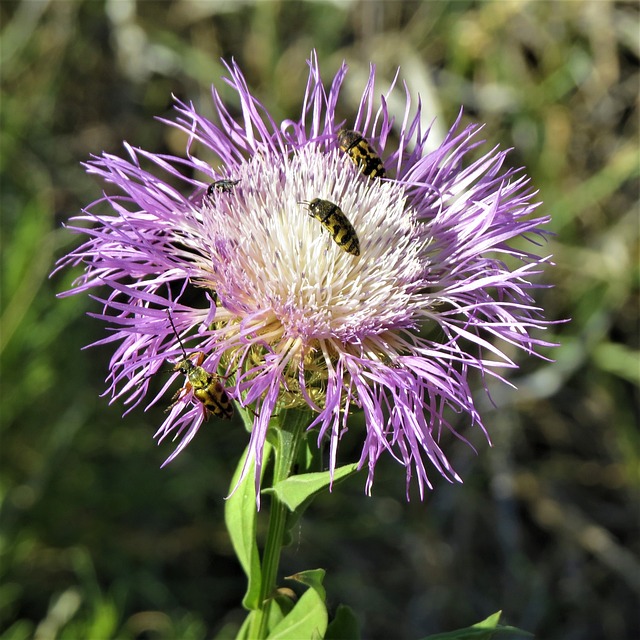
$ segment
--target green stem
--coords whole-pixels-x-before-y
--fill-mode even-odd
[[[268,629],[269,612],[272,601],[272,595],[276,587],[277,576],[283,544],[288,509],[272,492],[270,503],[269,523],[262,563],[262,577],[260,593],[260,608],[256,613],[251,628],[250,638],[263,639],[267,637]],[[299,446],[304,436],[304,428],[309,422],[309,415],[304,412],[287,411],[283,413],[280,423],[274,433],[276,440],[274,444],[275,459],[273,477],[273,485],[289,477],[297,457]]]

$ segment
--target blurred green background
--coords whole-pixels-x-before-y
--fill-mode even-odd
[[[160,469],[173,444],[156,445],[152,437],[163,417],[162,407],[121,417],[124,407],[102,398],[110,349],[80,349],[105,335],[105,326],[84,314],[99,307],[86,296],[56,299],[78,273],[49,276],[54,261],[79,243],[61,224],[100,195],[101,187],[78,163],[103,150],[123,155],[122,139],[152,151],[183,153],[184,138],[152,118],[170,115],[172,92],[210,114],[209,87],[214,82],[229,99],[219,58],[238,60],[254,92],[278,119],[297,116],[307,75],[306,57],[315,46],[327,82],[345,58],[351,67],[339,108],[343,117],[353,117],[371,60],[378,65],[379,94],[399,66],[413,93],[420,92],[428,119],[436,115],[438,131],[446,131],[463,104],[467,121],[484,122],[489,146],[516,147],[508,162],[526,166],[552,220],[554,267],[543,278],[557,286],[538,295],[549,319],[573,318],[544,336],[562,342],[551,363],[526,358],[513,381],[520,389],[492,388],[497,409],[483,402],[483,414],[495,444],[491,449],[474,433],[479,456],[451,438],[445,446],[466,484],[453,487],[434,475],[436,490],[424,501],[404,502],[404,472],[389,458],[379,462],[373,498],[364,497],[362,475],[342,485],[307,512],[284,559],[284,573],[325,566],[331,608],[343,601],[357,610],[366,639],[412,638],[469,625],[502,608],[506,621],[548,640],[639,638],[640,552],[639,536],[638,149],[639,10],[637,2],[399,2],[101,1],[1,1],[1,270],[1,372],[2,378],[0,624],[3,639],[210,638],[239,624],[244,581],[223,527],[223,502],[234,465],[246,442],[244,429],[210,422],[173,465]],[[342,446],[344,458],[357,456],[358,440],[352,436]]]

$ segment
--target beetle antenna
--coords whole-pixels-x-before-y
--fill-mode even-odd
[[[172,318],[170,309],[167,309],[167,313],[169,321],[172,327],[174,333],[177,339],[184,356],[185,359],[188,359],[188,357],[174,323]]]

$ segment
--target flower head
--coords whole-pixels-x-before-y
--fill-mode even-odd
[[[76,219],[93,223],[93,227],[71,227],[90,239],[59,262],[62,267],[83,263],[85,268],[70,294],[99,287],[106,292],[100,317],[115,329],[103,342],[117,344],[110,366],[110,394],[135,406],[147,395],[149,376],[163,368],[167,360],[176,363],[175,377],[191,371],[187,358],[203,378],[189,378],[157,434],[160,440],[170,435],[180,440],[171,460],[194,438],[207,413],[198,392],[221,392],[256,413],[249,442],[259,478],[269,417],[280,407],[309,407],[317,414],[309,428],[330,441],[330,468],[335,469],[339,441],[352,411],[363,410],[366,429],[359,465],[368,467],[367,493],[371,488],[376,461],[385,450],[406,467],[407,480],[415,476],[421,496],[428,485],[427,460],[448,480],[460,480],[439,444],[443,429],[452,431],[451,414],[467,414],[469,423],[484,430],[467,381],[470,371],[497,376],[496,368],[517,366],[499,347],[506,343],[530,353],[546,343],[529,335],[547,324],[530,296],[545,259],[511,244],[519,236],[542,239],[545,217],[531,217],[535,207],[527,178],[503,166],[506,152],[493,149],[465,167],[465,156],[477,147],[478,126],[459,127],[459,119],[436,150],[427,152],[419,102],[413,114],[408,90],[401,123],[389,114],[385,95],[374,110],[374,68],[352,123],[336,122],[335,112],[347,66],[342,65],[327,92],[322,82],[314,54],[299,120],[276,123],[250,92],[236,63],[228,64],[228,83],[238,94],[241,117],[236,121],[214,88],[215,123],[201,116],[193,105],[177,101],[175,126],[188,134],[187,159],[151,153],[126,145],[128,160],[107,154],[87,162],[87,170],[119,188],[121,195],[105,195]],[[165,397],[172,378],[151,403]],[[347,139],[342,129],[358,132]]]

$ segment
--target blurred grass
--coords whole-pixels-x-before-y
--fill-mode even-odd
[[[235,459],[244,447],[244,431],[211,425],[175,464],[159,470],[172,445],[156,447],[152,439],[162,411],[136,411],[122,419],[122,408],[100,398],[110,353],[104,349],[80,350],[104,335],[104,328],[83,314],[96,305],[85,297],[54,298],[72,282],[70,273],[48,278],[54,260],[78,243],[60,224],[100,195],[101,186],[85,175],[78,163],[103,150],[120,154],[122,139],[149,150],[182,153],[183,139],[152,119],[170,114],[171,93],[194,101],[206,113],[211,82],[227,97],[220,57],[237,59],[255,92],[277,119],[298,114],[310,49],[316,47],[327,80],[345,58],[351,69],[339,109],[345,118],[353,114],[371,60],[378,65],[381,90],[399,65],[411,89],[423,95],[426,121],[437,115],[436,133],[445,131],[463,104],[466,119],[486,123],[485,139],[515,149],[508,161],[526,167],[552,219],[554,261],[544,278],[557,286],[538,296],[549,318],[573,318],[553,331],[563,347],[551,353],[555,364],[525,360],[514,391],[491,389],[499,408],[483,410],[495,445],[490,450],[476,437],[480,456],[451,441],[464,488],[439,483],[426,502],[405,504],[403,473],[389,461],[379,465],[373,499],[362,496],[362,478],[345,484],[310,510],[286,559],[285,573],[320,565],[328,569],[328,595],[357,609],[367,638],[412,638],[470,624],[502,607],[509,622],[549,640],[639,637],[638,493],[639,310],[638,4],[629,2],[270,2],[78,0],[63,2],[3,2],[0,6],[1,119],[0,172],[2,272],[0,276],[1,467],[0,608],[2,638],[206,638],[240,621],[243,580],[223,529],[222,503]],[[343,451],[358,449],[356,428],[345,441]]]

